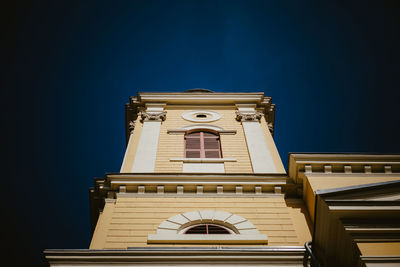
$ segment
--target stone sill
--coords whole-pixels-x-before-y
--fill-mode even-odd
[[[149,244],[177,243],[196,244],[268,244],[268,240],[267,235],[263,234],[231,234],[197,235],[175,234],[149,234],[147,242]]]
[[[168,129],[167,132],[169,134],[184,134],[189,130],[187,129]],[[235,130],[224,130],[212,129],[216,131],[221,135],[222,134],[232,135],[234,135],[238,132]],[[210,129],[210,127],[204,127],[198,126],[199,129],[203,128],[208,129]],[[193,129],[195,129],[194,127]]]
[[[170,158],[170,161],[176,162],[193,163],[217,163],[230,162],[234,162],[238,161],[234,158]]]

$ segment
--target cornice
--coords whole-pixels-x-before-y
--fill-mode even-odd
[[[310,175],[315,173],[319,174],[321,173],[334,176],[337,174],[356,175],[364,174],[387,175],[395,175],[396,173],[400,173],[400,154],[373,154],[339,153],[290,153],[288,168],[289,177],[295,181],[295,183],[302,183],[302,175]]]
[[[138,93],[138,100],[143,103],[148,103],[163,102],[167,104],[227,104],[250,103],[261,104],[264,100],[264,93],[260,92],[254,93]]]
[[[223,174],[185,173],[107,173],[105,178],[130,179],[147,179],[145,180],[152,179],[178,179],[187,180],[191,179],[206,180],[204,179],[210,180],[217,179],[230,180],[230,181],[238,179],[243,180],[249,179],[253,180],[262,179],[283,179],[285,180],[289,177],[285,174],[242,174],[244,173]]]
[[[105,264],[108,266],[121,266],[121,263],[126,264],[135,264],[140,263],[148,264],[167,265],[177,262],[202,266],[221,263],[235,265],[239,263],[248,266],[273,263],[281,265],[285,265],[302,264],[305,248],[301,246],[273,246],[267,247],[207,247],[188,247],[182,248],[178,247],[172,248],[163,247],[141,248],[130,248],[123,250],[91,250],[87,249],[61,250],[45,250],[44,253],[46,259],[51,265],[55,264],[73,266],[99,266],[99,264]]]

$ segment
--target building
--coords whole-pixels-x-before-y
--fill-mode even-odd
[[[216,93],[203,89],[195,89],[180,93],[140,93],[126,105],[126,126],[127,146],[120,172],[106,174],[104,178],[95,180],[95,187],[89,190],[93,235],[89,250],[45,250],[45,256],[51,266],[276,266],[399,266],[400,259],[400,155],[334,154],[289,154],[288,173],[284,168],[273,139],[275,107],[263,93]]]

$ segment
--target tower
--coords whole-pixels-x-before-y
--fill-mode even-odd
[[[347,229],[355,231],[378,225],[382,235],[391,231],[391,236],[400,235],[400,230],[394,226],[400,217],[398,189],[400,185],[398,172],[400,157],[395,155],[291,154],[289,158],[289,174],[286,173],[273,139],[275,110],[270,97],[265,97],[263,93],[216,93],[203,89],[195,89],[180,93],[139,93],[137,97],[131,97],[126,107],[126,127],[127,145],[120,172],[106,174],[104,178],[95,181],[95,187],[90,190],[90,200],[93,235],[89,250],[62,251],[54,250],[44,251],[50,265],[87,266],[150,266],[208,266],[212,264],[223,266],[239,265],[288,266],[301,266],[309,264],[309,257],[312,264],[343,263],[334,257],[340,255],[348,262],[366,263],[362,259],[362,253],[375,253],[372,244],[394,257],[398,247],[398,240],[387,235],[384,246],[375,244],[383,241],[380,235],[370,235],[361,242],[359,236],[352,238]],[[333,250],[339,245],[337,237],[341,235],[349,252]],[[373,218],[378,213],[383,219],[367,224],[368,218]],[[382,198],[385,202],[382,209],[374,208]],[[312,251],[305,243],[313,239]],[[346,201],[344,208],[338,204]],[[349,207],[353,207],[352,212],[346,212]],[[332,229],[339,229],[336,236]],[[358,212],[357,218],[351,217]]]

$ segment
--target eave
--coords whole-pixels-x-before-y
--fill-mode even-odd
[[[375,173],[385,174],[400,173],[400,154],[368,154],[346,153],[289,153],[288,170],[289,175],[297,184],[302,183],[302,173],[310,174],[313,173]]]
[[[233,265],[242,264],[247,266],[264,264],[263,266],[275,264],[288,266],[293,265],[297,266],[302,263],[305,249],[299,246],[284,246],[280,247],[225,247],[211,248],[197,247],[183,248],[179,247],[173,248],[162,247],[142,248],[130,248],[126,250],[90,250],[86,249],[74,250],[45,250],[44,254],[50,265],[87,266],[97,266],[100,264],[112,265],[151,264],[164,265],[168,266],[172,264],[196,264],[196,266],[208,266],[212,264],[231,264]]]
[[[264,93],[260,92],[252,93],[189,93],[151,93],[140,92],[138,95],[137,100],[143,103],[165,103],[168,105],[195,104],[204,105],[216,105],[239,104],[255,104],[260,105],[265,101],[264,97]],[[267,102],[269,102],[270,98],[266,98]],[[131,99],[135,99],[135,97],[131,97]]]

